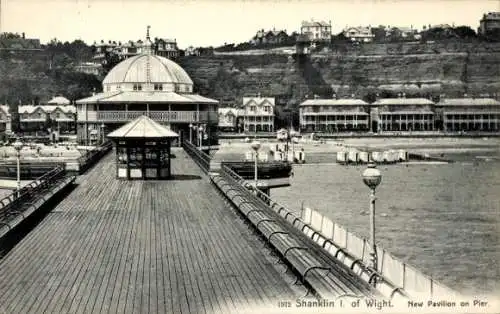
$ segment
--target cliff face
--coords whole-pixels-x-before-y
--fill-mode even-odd
[[[441,93],[458,96],[464,93],[500,93],[500,45],[408,45],[375,45],[346,49],[340,48],[328,53],[315,54],[305,58],[296,58],[284,55],[223,55],[199,58],[185,57],[179,62],[191,76],[201,91],[217,99],[235,99],[238,104],[244,95],[259,93],[291,99],[298,103],[307,95],[317,94],[329,98],[333,92],[345,95],[355,94],[359,98],[371,93],[386,91],[397,93],[404,92],[410,95],[421,96],[436,95]]]
[[[384,91],[393,93],[404,92],[409,96],[427,96],[443,93],[458,96],[464,93],[500,93],[500,44],[475,44],[453,43],[448,44],[405,44],[346,46],[333,47],[332,51],[299,58],[283,54],[241,55],[217,55],[209,57],[184,57],[178,61],[193,79],[196,91],[210,97],[240,104],[242,96],[260,93],[277,97],[277,104],[285,104],[290,100],[295,106],[303,100],[306,95],[310,97],[315,94],[329,98],[334,92],[345,96],[353,94],[362,97]],[[0,102],[30,101],[36,96],[42,99],[48,99],[56,93],[60,93],[74,100],[89,95],[94,88],[101,90],[99,81],[93,76],[73,72],[70,66],[56,67],[61,64],[69,64],[67,55],[54,55],[52,59],[45,53],[10,53],[3,51],[0,55]]]

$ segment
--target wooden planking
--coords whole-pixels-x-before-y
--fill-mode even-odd
[[[294,299],[297,294],[267,258],[263,246],[228,206],[191,159],[182,151],[176,151],[177,158],[173,160],[173,174],[186,176],[172,181],[120,181],[115,179],[114,156],[109,154],[89,172],[78,178],[76,189],[64,200],[0,262],[0,302],[9,313],[115,313],[120,312],[175,313],[234,312],[244,307],[258,305],[275,305],[278,299]]]

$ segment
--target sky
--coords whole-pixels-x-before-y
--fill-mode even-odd
[[[346,26],[371,25],[410,26],[421,29],[423,25],[448,24],[457,26],[466,25],[476,30],[484,12],[500,11],[500,0],[329,0],[180,0],[0,0],[2,8],[0,26],[2,32],[24,32],[27,38],[39,38],[43,44],[54,38],[63,41],[83,40],[88,44],[102,40],[122,41],[144,39],[147,25],[151,26],[151,38],[158,37],[176,39],[180,48],[191,46],[218,46],[227,43],[238,43],[250,40],[258,29],[284,29],[289,33],[300,30],[300,25],[303,20],[320,20],[331,21],[333,34],[341,32]]]

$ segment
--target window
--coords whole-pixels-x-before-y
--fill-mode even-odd
[[[250,110],[251,112],[255,112],[256,109],[255,106],[250,106]]]
[[[110,91],[111,90],[111,86],[108,85],[106,88],[106,91]]]
[[[59,119],[60,117],[60,113],[58,113],[60,112],[56,113],[55,117],[56,115],[56,119]]]
[[[264,108],[264,112],[268,113],[269,111],[269,106],[264,106],[263,110]]]
[[[142,89],[142,85],[140,84],[133,84],[133,90],[136,91],[141,91]]]
[[[163,89],[163,85],[161,84],[154,84],[154,90],[157,91],[162,91]]]

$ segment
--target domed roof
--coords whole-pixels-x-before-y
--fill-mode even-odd
[[[194,85],[188,74],[176,63],[166,58],[151,54],[142,54],[131,57],[119,63],[108,73],[103,81],[103,85],[111,84],[130,83],[168,83]]]

